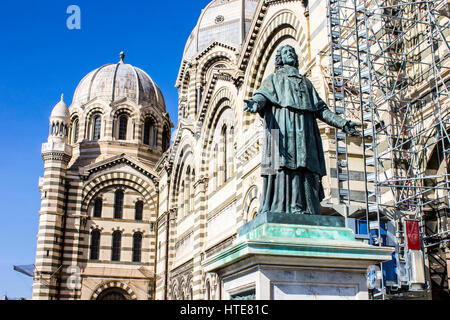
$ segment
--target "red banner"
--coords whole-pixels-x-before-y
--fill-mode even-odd
[[[414,220],[406,220],[405,225],[407,240],[407,248],[413,250],[421,250],[421,245],[419,227],[419,222]]]

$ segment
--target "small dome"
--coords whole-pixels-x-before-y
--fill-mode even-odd
[[[164,99],[160,90],[147,73],[140,69],[124,62],[125,55],[121,52],[121,59],[119,63],[115,64],[107,64],[91,72],[81,80],[75,92],[73,100],[73,104],[83,105],[96,98],[111,102],[127,98],[133,101],[137,104],[154,104],[165,112],[165,104]]]
[[[207,47],[214,41],[222,42],[237,46],[242,44],[249,29],[258,4],[258,0],[247,0],[243,1],[231,0],[214,0],[203,10],[196,26],[192,32],[187,42],[183,56],[183,60],[189,59],[195,56]]]
[[[53,109],[51,114],[50,119],[68,120],[70,116],[70,113],[68,107],[64,101],[64,95],[62,95],[60,100]]]

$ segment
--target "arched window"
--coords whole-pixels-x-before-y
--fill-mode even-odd
[[[101,116],[99,115],[95,115],[93,118],[92,124],[93,132],[92,136],[92,140],[99,140],[101,136]]]
[[[227,160],[227,179],[231,178],[234,174],[235,169],[234,168],[234,159],[235,153],[233,144],[234,138],[234,128],[233,126],[229,129],[228,133],[227,154],[228,159]]]
[[[211,282],[207,281],[206,286],[206,300],[211,300],[211,290],[210,283]]]
[[[118,136],[118,140],[126,140],[127,138],[127,131],[128,121],[128,117],[127,115],[123,115],[119,117],[119,121]]]
[[[142,233],[138,232],[133,235],[133,262],[141,262],[142,243]]]
[[[102,200],[103,199],[99,198],[95,200],[94,207],[94,212],[93,216],[97,218],[100,218],[102,214]]]
[[[185,202],[185,182],[183,181],[181,185],[181,191],[179,197],[180,195],[179,209],[180,211],[179,218],[183,218],[184,214]]]
[[[143,219],[143,202],[141,201],[137,201],[135,205],[135,220],[140,221]]]
[[[227,165],[228,167],[227,160],[227,151],[228,147],[227,134],[227,127],[223,126],[221,134],[222,143],[221,162],[221,184],[222,184],[226,182],[228,178],[228,174]]]
[[[194,210],[194,194],[195,176],[195,170],[193,169],[191,173],[191,179],[190,183],[191,187],[191,196],[192,198],[190,202],[190,212],[193,212]]]
[[[144,132],[143,137],[144,135],[143,142],[146,145],[150,145],[150,132],[152,125],[152,120],[150,119],[146,119],[144,125]]]
[[[172,288],[171,296],[171,300],[177,300],[177,292],[176,285],[173,285]]]
[[[167,125],[165,125],[163,129],[162,142],[162,148],[163,152],[167,150],[170,146],[170,133],[169,129]]]
[[[122,235],[120,231],[116,231],[113,233],[112,244],[112,261],[120,261],[121,249],[121,239]]]
[[[124,194],[125,193],[121,190],[117,190],[115,193],[114,215],[114,218],[117,219],[122,219],[123,215]]]
[[[214,177],[214,182],[215,180],[214,187],[217,189],[219,186],[219,168],[220,170],[219,161],[219,151],[218,146],[216,143],[214,150],[214,173],[213,171]]]
[[[184,215],[186,216],[190,214],[191,204],[192,201],[191,196],[191,180],[190,175],[191,175],[190,171],[190,167],[188,167],[186,173],[185,179],[186,183],[185,188],[185,192],[184,199],[185,197],[184,211]]]
[[[79,122],[78,118],[75,118],[73,121],[72,125],[71,140],[72,144],[74,144],[78,142],[79,130]]]
[[[158,145],[158,130],[157,126],[153,126],[152,130],[151,139],[151,145],[155,147],[159,146]]]
[[[90,259],[93,260],[99,260],[100,239],[100,231],[98,230],[93,230],[91,234],[91,240],[90,255]]]
[[[151,118],[147,118],[144,123],[143,142],[146,146],[147,145],[155,147],[157,146],[158,132],[157,128],[154,122]]]

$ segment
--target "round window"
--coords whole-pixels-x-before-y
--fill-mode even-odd
[[[223,23],[225,19],[224,16],[220,15],[216,17],[215,22],[217,24]]]

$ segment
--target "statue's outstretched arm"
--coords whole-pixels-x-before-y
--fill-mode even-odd
[[[362,135],[357,131],[356,127],[360,127],[362,125],[347,120],[340,116],[330,110],[320,97],[314,87],[312,87],[313,102],[316,106],[319,111],[317,113],[317,117],[321,120],[333,127],[341,129],[346,133],[350,135],[359,137]]]
[[[245,100],[243,101],[247,104],[244,110],[253,113],[257,113],[261,111],[266,105],[268,100],[267,99],[264,95],[256,93],[250,100]]]
[[[351,121],[346,120],[330,110],[327,106],[318,112],[318,118],[328,124],[336,128],[342,129],[345,132],[350,135],[360,137],[361,135],[356,128],[357,127],[361,127],[361,125]]]
[[[321,120],[329,125],[334,127],[336,128],[343,129],[347,122],[348,121],[330,110],[328,107],[325,107],[318,111],[317,117]]]

